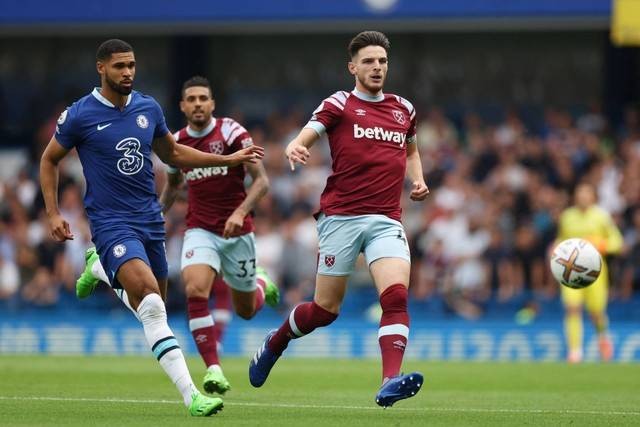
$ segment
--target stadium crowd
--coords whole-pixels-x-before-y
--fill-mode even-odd
[[[555,237],[556,222],[561,211],[571,203],[572,188],[580,181],[587,180],[598,188],[600,206],[610,212],[625,236],[624,251],[612,261],[612,299],[629,301],[640,286],[640,111],[627,109],[622,127],[613,128],[596,106],[580,116],[553,107],[544,112],[544,126],[533,131],[515,110],[509,111],[495,124],[471,112],[454,121],[438,107],[423,110],[418,120],[418,143],[431,194],[425,203],[410,202],[407,191],[403,197],[403,219],[412,249],[413,263],[411,291],[414,300],[441,299],[452,312],[467,319],[481,318],[489,301],[508,301],[525,293],[548,299],[557,297],[558,289],[547,268],[547,255]],[[77,157],[64,161],[60,183],[60,207],[76,238],[63,245],[53,242],[49,235],[38,182],[37,157],[54,131],[56,114],[41,127],[33,148],[33,160],[15,176],[0,182],[0,302],[9,308],[57,306],[62,297],[73,295],[76,279],[84,267],[84,250],[91,245],[89,228],[82,208],[83,178]],[[317,246],[314,213],[331,167],[326,140],[315,145],[309,165],[291,172],[284,157],[284,147],[306,121],[305,112],[298,111],[292,114],[273,113],[265,122],[248,126],[256,144],[266,147],[265,165],[271,182],[271,191],[260,203],[255,219],[259,260],[284,290],[284,304],[290,306],[309,296],[313,286]],[[167,245],[171,284],[169,307],[175,309],[185,306],[178,273],[186,204],[184,198],[177,202],[166,217]],[[351,281],[353,289],[369,280],[363,261]],[[159,192],[165,179],[164,166],[158,161],[155,166]],[[234,118],[243,124],[244,117],[237,111]]]

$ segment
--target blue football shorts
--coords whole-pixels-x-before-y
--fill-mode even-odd
[[[102,265],[110,280],[112,288],[121,289],[122,285],[117,281],[116,276],[121,265],[134,258],[139,258],[149,266],[157,279],[162,280],[168,278],[168,267],[165,248],[165,231],[163,223],[146,226],[139,226],[123,224],[110,224],[97,230],[92,227],[92,239],[96,247]]]

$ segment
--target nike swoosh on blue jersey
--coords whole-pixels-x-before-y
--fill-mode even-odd
[[[111,125],[113,123],[109,123],[105,125],[97,125],[97,130],[99,131],[104,129]]]

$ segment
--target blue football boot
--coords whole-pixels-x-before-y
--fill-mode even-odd
[[[417,371],[409,374],[402,374],[388,379],[380,388],[376,397],[376,403],[384,408],[392,406],[397,401],[415,396],[423,385],[423,375]]]
[[[269,348],[267,344],[271,338],[276,332],[276,330],[272,330],[268,334],[250,362],[249,369],[249,375],[250,383],[255,387],[261,387],[266,380],[272,368],[280,356],[272,352]]]

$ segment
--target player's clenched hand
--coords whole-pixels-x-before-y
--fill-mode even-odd
[[[260,159],[264,158],[264,148],[260,146],[253,145],[237,151],[229,155],[230,160],[228,166],[236,166],[242,163],[256,163]]]
[[[429,193],[429,190],[426,184],[422,181],[414,181],[412,190],[410,194],[411,200],[417,201],[421,201],[425,199]]]
[[[289,161],[290,167],[293,172],[295,169],[295,163],[299,163],[305,165],[307,160],[310,156],[309,150],[304,146],[294,141],[292,141],[287,147],[285,151],[285,155]]]
[[[73,240],[74,237],[70,230],[70,227],[67,221],[64,220],[61,215],[57,214],[49,217],[49,222],[51,235],[53,239],[59,242],[63,242],[66,240]]]
[[[223,238],[235,237],[238,236],[243,227],[245,215],[237,210],[236,209],[228,219],[227,219],[223,233]]]

